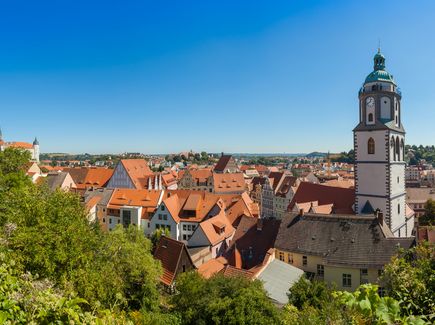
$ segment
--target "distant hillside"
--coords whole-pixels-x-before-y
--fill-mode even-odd
[[[323,158],[327,156],[327,153],[317,152],[313,152],[308,154],[305,156],[308,158]]]

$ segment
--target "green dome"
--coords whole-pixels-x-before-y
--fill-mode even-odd
[[[365,83],[380,81],[390,82],[394,84],[395,84],[395,82],[392,75],[388,72],[384,70],[375,70],[368,75],[365,80]]]
[[[374,57],[374,71],[372,72],[366,77],[365,82],[366,83],[379,81],[390,82],[394,84],[395,84],[393,77],[390,73],[385,70],[385,58],[381,52],[380,53],[380,49],[378,49],[378,51]]]

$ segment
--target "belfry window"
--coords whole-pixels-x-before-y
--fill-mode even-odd
[[[396,137],[396,142],[395,147],[396,153],[395,151],[396,157],[395,161],[396,160],[399,161],[401,160],[400,147],[399,137]]]
[[[402,137],[401,141],[401,145],[402,159],[404,162],[405,158],[405,152],[404,141]]]
[[[368,116],[368,122],[373,122],[373,113],[369,113]]]
[[[368,154],[374,154],[375,152],[375,142],[373,138],[369,138],[368,143]]]

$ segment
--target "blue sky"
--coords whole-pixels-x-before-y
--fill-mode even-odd
[[[434,1],[347,1],[127,1],[83,1],[79,0],[35,1],[0,1],[0,125],[6,140],[30,141],[37,135],[43,152],[86,152],[93,153],[135,151],[147,153],[165,153],[192,149],[213,152],[279,152],[342,151],[352,148],[352,130],[358,119],[357,91],[372,68],[372,59],[380,39],[388,70],[392,73],[402,90],[403,121],[407,132],[407,144],[435,144],[435,82]]]

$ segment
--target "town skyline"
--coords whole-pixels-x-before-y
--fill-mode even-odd
[[[0,63],[0,94],[5,108],[0,123],[5,139],[25,141],[38,137],[42,153],[57,152],[101,154],[107,152],[173,153],[192,149],[196,151],[239,153],[277,153],[342,152],[352,148],[352,127],[356,125],[358,116],[358,90],[372,67],[372,60],[380,39],[388,71],[398,76],[397,81],[403,92],[403,116],[409,144],[432,145],[435,133],[430,124],[435,118],[432,74],[435,67],[427,64],[435,54],[435,49],[427,40],[435,26],[429,14],[434,5],[424,1],[418,7],[402,2],[395,7],[386,2],[376,2],[376,8],[390,24],[382,30],[367,21],[372,9],[370,5],[339,3],[333,5],[319,0],[302,4],[280,2],[272,9],[253,3],[248,10],[243,2],[232,6],[226,3],[218,8],[208,5],[166,8],[131,2],[126,10],[114,6],[103,8],[101,26],[94,24],[95,13],[102,8],[90,4],[86,13],[80,10],[80,4],[73,5],[57,4],[58,16],[44,14],[44,4],[32,11],[22,11],[13,4],[3,5],[1,26],[12,31],[1,46]],[[20,18],[12,22],[8,16]],[[77,19],[70,12],[79,13]],[[83,27],[72,28],[77,23]]]

